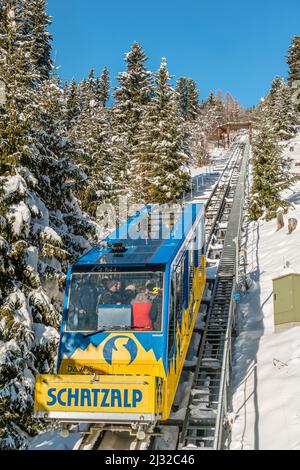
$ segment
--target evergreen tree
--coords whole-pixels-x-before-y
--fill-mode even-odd
[[[224,107],[221,95],[216,96],[211,92],[206,100],[202,104],[201,112],[206,125],[207,130],[211,133],[215,131],[215,130],[219,125],[223,124],[226,119]]]
[[[105,67],[100,77],[97,81],[97,92],[99,104],[100,102],[104,108],[105,107],[109,99],[110,93],[110,79],[109,72],[107,67]]]
[[[274,133],[277,134],[279,140],[289,140],[295,135],[297,123],[298,121],[296,112],[292,98],[290,88],[284,83],[283,83],[279,94],[276,108],[274,110],[273,123],[274,121]]]
[[[293,97],[293,101],[299,114],[300,110],[300,36],[294,36],[288,52],[287,61],[289,68],[288,79],[288,83],[292,90]]]
[[[187,87],[188,97],[188,105],[187,116],[187,120],[195,120],[197,116],[198,112],[199,104],[198,98],[199,100],[199,92],[195,81],[191,79],[188,79]]]
[[[108,76],[106,72],[102,74],[103,80],[95,77],[94,69],[91,69],[88,78],[83,80],[75,90],[75,85],[71,85],[68,96],[68,115],[74,114],[69,131],[69,136],[77,142],[77,152],[74,159],[86,176],[84,184],[77,186],[76,193],[82,204],[82,208],[95,218],[98,205],[104,202],[109,202],[112,196],[113,180],[111,174],[113,155],[111,151],[111,110],[104,107],[106,99],[108,96]]]
[[[95,76],[94,68],[92,67],[89,72],[87,79],[85,78],[81,81],[78,88],[78,92],[81,112],[83,112],[96,104],[97,84],[97,79]]]
[[[180,113],[184,118],[186,120],[192,120],[196,119],[199,103],[198,104],[199,92],[197,86],[194,80],[190,79],[191,78],[180,77],[177,83],[176,89],[177,97],[178,104]]]
[[[109,202],[113,196],[114,182],[111,173],[111,168],[113,163],[114,157],[111,150],[111,127],[110,110],[103,107],[103,103],[96,102],[97,96],[91,93],[88,106],[84,108],[77,120],[76,124],[73,129],[73,134],[76,138],[78,146],[81,150],[76,159],[82,170],[86,175],[86,180],[84,184],[77,189],[76,193],[81,201],[83,209],[95,218],[98,205],[105,202]]]
[[[23,21],[26,17],[26,8],[22,1],[12,0],[1,3],[1,26],[0,74],[5,84],[5,101],[0,111],[0,147],[1,169],[0,190],[0,238],[1,242],[0,313],[0,346],[1,350],[0,377],[1,392],[0,397],[0,447],[5,448],[21,447],[24,443],[26,438],[24,431],[34,432],[36,424],[31,420],[32,394],[34,383],[35,362],[33,352],[35,346],[33,319],[28,299],[28,291],[22,286],[39,288],[38,281],[34,268],[27,261],[30,257],[35,258],[35,249],[27,242],[32,214],[28,205],[29,189],[35,186],[36,181],[32,174],[26,169],[25,164],[28,159],[33,158],[34,151],[31,144],[30,132],[32,117],[32,105],[34,101],[33,85],[41,76],[35,68],[38,59],[30,52],[35,51],[33,38],[23,30]]]
[[[46,12],[46,0],[26,0],[26,9],[23,10],[24,14],[22,21],[22,26],[24,38],[27,39],[32,40],[32,44],[31,57],[33,58],[35,67],[38,72],[38,78],[47,79],[51,70],[51,35],[47,29],[51,22],[49,17]]]
[[[131,197],[132,180],[134,170],[137,166],[135,151],[137,147],[140,133],[143,126],[142,116],[151,99],[153,91],[152,76],[151,72],[146,69],[145,63],[147,58],[143,50],[136,41],[124,58],[127,65],[127,71],[119,74],[118,79],[120,86],[116,88],[114,94],[116,101],[112,109],[112,129],[113,129],[111,150],[114,157],[110,170],[114,181],[114,189],[115,198],[121,195]]]
[[[187,143],[191,157],[191,164],[196,167],[200,167],[210,162],[209,161],[208,138],[211,132],[211,128],[207,126],[207,122],[204,117],[203,112],[199,112],[195,120],[188,122],[186,129],[187,139]]]
[[[289,170],[290,161],[283,156],[283,147],[281,141],[288,140],[294,136],[297,119],[293,101],[291,97],[291,91],[290,87],[286,85],[280,77],[275,77],[272,83],[269,95],[261,101],[260,105],[257,110],[257,119],[256,123],[257,133],[256,137],[253,143],[253,183],[250,198],[249,213],[252,220],[257,220],[263,216],[267,219],[270,219],[276,215],[276,211],[280,206],[284,207],[288,205],[281,195],[282,191],[291,185],[292,179]]]
[[[270,132],[272,132],[278,141],[284,140],[288,140],[294,136],[297,123],[296,111],[293,103],[291,90],[283,81],[280,77],[275,77],[272,83],[271,89],[265,105],[266,107],[265,112],[267,121],[270,127]]]
[[[177,200],[188,187],[189,177],[187,165],[188,157],[185,149],[183,120],[178,114],[178,108],[175,94],[170,84],[170,78],[165,59],[163,59],[160,67],[155,76],[154,96],[144,115],[144,125],[140,137],[137,162],[134,172],[135,201],[139,202],[152,203],[164,203]]]
[[[70,188],[81,175],[69,159],[73,151],[65,139],[61,114],[64,93],[55,82],[46,79],[51,70],[51,63],[46,70],[45,50],[50,50],[51,46],[41,48],[37,46],[41,37],[48,38],[43,32],[49,22],[43,12],[34,18],[35,24],[32,34],[28,34],[28,20],[33,10],[33,1],[7,0],[0,3],[1,24],[0,63],[0,74],[5,85],[5,98],[0,108],[0,161],[1,165],[0,188],[0,399],[0,448],[25,448],[27,437],[41,428],[41,423],[32,416],[34,380],[35,373],[50,372],[54,366],[54,353],[57,347],[59,315],[66,262],[89,246],[86,234],[95,228],[81,212]],[[43,7],[43,2],[36,2],[36,6]]]
[[[208,142],[210,137],[214,135],[218,126],[224,123],[229,116],[227,113],[226,104],[226,96],[223,101],[220,91],[216,96],[212,93],[210,93],[207,99],[199,106],[197,114],[194,120],[189,121],[186,127],[188,145],[191,155],[191,161],[194,166],[202,166],[208,163],[210,158],[209,155]],[[233,98],[230,103],[233,104]]]
[[[80,113],[80,107],[77,86],[76,82],[73,78],[69,87],[67,83],[67,86],[64,94],[67,104],[67,124],[68,128],[72,128],[75,124],[78,117]]]
[[[180,77],[177,82],[176,86],[176,90],[179,109],[180,114],[185,118],[186,118],[188,110],[188,95],[187,78],[183,77]]]
[[[278,207],[287,205],[286,201],[282,199],[281,192],[289,187],[291,183],[291,178],[288,171],[289,167],[289,163],[282,155],[282,149],[277,142],[274,136],[270,131],[269,126],[262,124],[259,132],[253,144],[253,157],[252,161],[253,167],[253,180],[249,208],[249,213],[251,220],[257,220],[263,216],[268,220],[275,217]]]
[[[82,213],[73,193],[86,184],[87,176],[83,170],[74,163],[79,159],[76,155],[81,154],[82,149],[80,144],[69,137],[67,128],[68,104],[58,79],[51,76],[51,80],[44,81],[37,91],[36,97],[37,107],[37,113],[35,117],[35,127],[33,137],[38,154],[36,154],[35,163],[31,168],[40,184],[39,194],[49,210],[52,227],[61,236],[66,253],[68,259],[78,256],[88,245],[85,235],[91,235],[95,229],[95,225],[91,223],[88,217]]]

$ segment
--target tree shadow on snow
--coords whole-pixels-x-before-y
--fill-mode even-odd
[[[295,193],[288,197],[287,199],[290,203],[299,204],[300,204],[300,192],[296,192],[298,193]]]

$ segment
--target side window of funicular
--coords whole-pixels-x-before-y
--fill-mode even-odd
[[[170,356],[171,350],[174,343],[175,336],[176,332],[175,327],[175,318],[176,320],[175,311],[175,303],[176,301],[174,279],[171,280],[170,291],[169,313],[169,319],[168,340],[168,356]]]
[[[176,269],[176,276],[175,280],[176,292],[175,296],[176,298],[176,313],[177,323],[181,319],[184,307],[184,265],[185,257],[183,256],[180,261]]]
[[[134,272],[130,273],[120,272],[114,273],[76,273],[71,276],[66,330],[71,331],[129,330],[160,330],[162,318],[163,272]]]
[[[199,223],[197,230],[197,241],[198,259],[199,269],[201,272],[202,262],[203,244],[203,230],[202,223]]]
[[[190,243],[189,248],[189,285],[190,289],[192,289],[195,272],[195,261],[196,241],[196,236],[194,237]]]

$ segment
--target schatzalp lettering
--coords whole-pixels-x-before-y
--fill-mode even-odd
[[[62,389],[50,388],[48,390],[48,397],[47,406],[51,407],[57,405],[64,407],[105,408],[136,408],[138,404],[142,401],[143,395],[142,391],[137,389],[127,390],[100,388],[94,388],[90,389],[86,388],[65,388],[60,388]]]

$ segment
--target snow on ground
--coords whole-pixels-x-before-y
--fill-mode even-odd
[[[210,166],[206,165],[206,166],[199,167],[195,167],[191,168],[191,177],[202,176],[202,175],[206,175],[212,171],[212,165]]]
[[[157,451],[162,450],[176,450],[177,443],[179,434],[179,427],[173,426],[160,426],[159,430],[161,434],[160,436],[155,438],[154,441],[153,450]]]
[[[36,437],[32,438],[29,442],[28,450],[73,450],[75,446],[82,438],[82,434],[78,433],[71,433],[68,437],[64,437],[60,436],[56,429],[51,431],[46,432],[36,436]]]
[[[206,166],[191,169],[191,174],[194,186],[191,190],[190,198],[187,203],[200,203],[205,204],[209,198],[212,192],[218,183],[219,179],[224,168],[226,164],[226,158],[229,156],[228,149],[220,148],[221,149],[215,148],[210,151],[211,164]]]
[[[224,158],[228,150],[223,148],[217,148],[217,147],[209,151],[211,160],[211,164],[209,165],[199,167],[195,167],[191,168],[191,177],[197,177],[195,176],[205,175],[212,172],[213,170],[213,165],[218,162],[218,159],[220,159]]]
[[[286,226],[280,231],[276,233],[276,221],[251,223],[247,232],[248,271],[253,281],[253,286],[244,296],[240,305],[240,333],[235,343],[233,375],[233,413],[229,415],[229,420],[232,424],[232,435],[231,450],[250,449],[300,449],[300,326],[281,333],[274,333],[272,279],[291,271],[300,273],[300,227],[290,236],[287,232],[287,218],[296,217],[300,223],[300,182],[298,181],[286,196],[295,205],[285,217]],[[294,152],[290,152],[290,144],[285,151],[294,161],[291,170],[294,174],[295,163],[300,160],[300,135],[291,141],[294,147]]]

